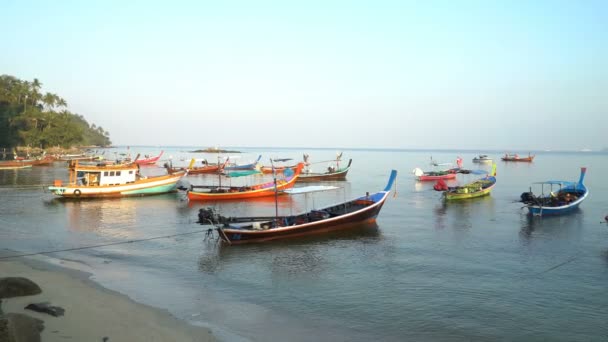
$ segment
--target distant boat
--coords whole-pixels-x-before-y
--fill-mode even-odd
[[[416,177],[418,181],[435,181],[441,179],[447,180],[456,178],[457,172],[458,169],[451,169],[443,171],[429,171],[425,172],[419,168],[414,168],[413,173]]]
[[[346,167],[340,167],[342,154],[341,152],[337,154],[336,160],[319,161],[321,162],[309,163],[309,154],[304,154],[303,159],[306,166],[298,179],[298,182],[307,182],[330,181],[345,180],[348,172],[349,172],[352,163],[352,159],[350,159]],[[314,172],[310,166],[316,164],[320,164],[323,163],[330,163],[325,172]]]
[[[200,224],[214,225],[223,241],[229,244],[257,243],[280,239],[293,238],[315,234],[321,234],[337,230],[353,228],[362,223],[374,222],[388,196],[395,180],[398,171],[393,170],[390,175],[388,183],[384,190],[373,194],[368,194],[351,200],[295,215],[285,216],[238,217],[225,217],[218,214],[211,208],[200,209],[198,216]]]
[[[0,161],[0,170],[18,169],[31,168],[33,164],[32,165],[31,161],[13,160],[15,161]]]
[[[69,171],[69,180],[65,186],[61,180],[55,180],[54,185],[49,187],[49,191],[58,196],[69,198],[88,198],[121,197],[152,195],[175,191],[177,187],[177,183],[187,172],[182,171],[160,176],[150,177],[144,177],[139,175],[139,165],[133,163],[129,164],[105,165],[79,165],[78,161],[72,161],[68,167]]]
[[[558,181],[548,181],[536,183],[541,185],[541,192],[539,196],[534,195],[531,187],[529,192],[522,193],[521,200],[528,209],[530,214],[537,216],[558,215],[568,213],[578,208],[581,203],[586,199],[589,193],[587,189],[583,183],[586,172],[586,168],[582,166],[578,182]],[[559,188],[554,192],[555,187]],[[547,195],[544,191],[548,191]]]
[[[493,164],[491,173],[480,179],[461,186],[449,187],[440,179],[434,187],[435,191],[444,191],[444,200],[458,200],[469,199],[489,195],[496,183],[496,164]],[[476,172],[471,171],[471,173],[484,173],[483,169]]]
[[[472,159],[473,163],[492,163],[493,161],[494,160],[486,155],[479,155],[479,156]]]
[[[224,166],[224,170],[228,171],[245,170],[251,170],[256,169],[260,160],[262,156],[260,155],[259,155],[256,161],[252,163],[248,164],[238,165]]]
[[[456,160],[457,167],[454,168],[452,163],[435,163],[431,156],[431,165],[437,167],[441,166],[446,167],[442,170],[424,171],[419,168],[415,168],[412,172],[416,177],[418,181],[435,181],[440,179],[447,180],[456,178],[456,174],[462,170],[462,159],[458,156]]]
[[[528,157],[521,157],[517,154],[505,154],[501,159],[504,161],[524,162],[532,162],[535,156],[536,155],[530,155],[529,153]]]
[[[137,159],[133,162],[139,165],[148,165],[155,164],[160,158],[163,154],[164,151],[161,150],[159,155],[155,157],[151,157],[147,155],[142,159]]]
[[[282,173],[285,169],[290,169],[294,170],[297,166],[297,164],[291,165],[287,165],[287,166],[283,164],[284,165],[265,166],[261,166],[260,171],[265,174],[272,174],[273,172],[278,173]],[[272,161],[276,163],[285,163],[285,162],[293,160],[292,158],[282,158],[278,159],[273,159]]]
[[[219,163],[215,164],[209,164],[206,159],[201,159],[203,160],[193,158],[190,163],[186,168],[172,167],[166,163],[164,167],[168,167],[172,172],[176,172],[182,170],[188,170],[188,175],[207,174],[217,174],[223,172],[224,167],[228,163],[228,159],[222,164]],[[200,167],[195,165],[198,160],[202,162]]]

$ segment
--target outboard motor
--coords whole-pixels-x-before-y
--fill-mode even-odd
[[[521,194],[520,197],[522,203],[531,203],[535,202],[535,197],[533,193],[531,192],[525,192]]]
[[[205,208],[202,208],[199,210],[198,217],[199,218],[198,223],[203,224],[218,224],[219,222],[219,216],[215,211],[213,208],[209,207]]]

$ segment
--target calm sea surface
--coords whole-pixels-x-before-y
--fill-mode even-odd
[[[498,153],[486,152],[498,162],[498,183],[489,197],[445,205],[429,183],[416,182],[411,172],[414,167],[429,169],[429,156],[440,162],[454,162],[456,152],[376,151],[345,150],[343,160],[354,159],[347,182],[333,182],[339,190],[280,198],[280,213],[295,213],[383,189],[391,169],[398,169],[397,195],[388,199],[375,225],[358,227],[353,232],[249,246],[227,246],[204,240],[204,232],[156,239],[151,238],[201,231],[204,227],[195,223],[199,207],[213,206],[225,215],[272,215],[275,203],[271,200],[221,203],[188,203],[183,193],[139,198],[108,200],[62,201],[42,189],[56,179],[68,179],[64,163],[20,170],[0,170],[0,249],[20,253],[56,250],[142,239],[151,240],[48,254],[48,258],[76,261],[101,284],[144,303],[163,308],[191,323],[208,326],[223,339],[233,341],[502,341],[608,341],[608,226],[600,223],[608,213],[608,155],[587,153],[538,153],[533,164],[500,162]],[[565,217],[530,218],[516,201],[532,182],[553,179],[578,180],[580,166],[588,166],[586,183],[591,195],[578,211]],[[238,163],[247,163],[262,153],[264,162],[271,157],[301,159],[302,152],[309,152],[312,162],[334,158],[336,150],[246,149]],[[187,165],[188,148],[165,148],[165,158],[172,157],[173,164]],[[192,176],[184,179],[193,184],[216,182],[216,177]],[[461,153],[466,168],[474,168],[473,153]],[[131,148],[134,153],[158,154],[160,148]],[[163,169],[152,167],[143,169],[147,174],[163,173]],[[232,181],[236,183],[261,181],[259,177]],[[459,181],[472,180],[479,176],[459,175]],[[328,165],[321,162],[319,171]],[[106,153],[113,157],[114,149]]]

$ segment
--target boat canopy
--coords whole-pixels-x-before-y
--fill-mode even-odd
[[[573,186],[577,184],[576,182],[568,181],[564,181],[552,180],[550,181],[536,182],[532,184],[547,184],[552,185],[569,186]]]
[[[284,192],[290,194],[294,195],[295,194],[299,194],[315,192],[331,190],[337,189],[340,187],[332,186],[303,186],[305,187],[301,187],[284,190]]]

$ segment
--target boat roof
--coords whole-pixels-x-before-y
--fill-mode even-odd
[[[105,171],[128,170],[138,170],[138,164],[122,164],[100,165],[80,165],[80,164],[73,167],[74,170],[77,171],[100,172]]]
[[[579,184],[577,182],[567,181],[553,180],[549,180],[551,181],[536,182],[532,184],[543,184],[558,185],[567,186]]]

